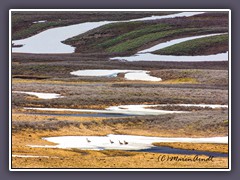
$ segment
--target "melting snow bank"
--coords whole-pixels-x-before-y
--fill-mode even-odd
[[[12,157],[26,158],[59,158],[57,157],[43,156],[42,156],[28,155],[12,155]]]
[[[17,91],[13,91],[13,93],[19,93],[31,95],[36,96],[39,98],[44,99],[51,99],[64,97],[59,95],[61,94],[51,93],[44,93],[30,92]]]
[[[122,22],[140,21],[153,20],[156,20],[168,18],[184,17],[188,17],[196,15],[204,14],[206,12],[183,12],[181,13],[172,14],[168,15],[156,16],[154,15],[150,17],[148,17],[136,19],[125,21]]]
[[[138,52],[139,53],[143,53],[154,52],[154,51],[162,49],[173,45],[188,41],[201,38],[214,36],[226,34],[228,33],[214,33],[216,34],[212,34],[204,35],[194,36],[182,38],[172,40],[162,43],[159,44],[152,47]]]
[[[99,77],[103,76],[110,77],[118,77],[116,76],[120,73],[125,73],[124,77],[128,80],[132,80],[149,81],[160,81],[163,79],[155,77],[149,75],[149,71],[137,70],[119,70],[115,69],[115,70],[102,69],[100,70],[80,70],[71,72],[70,74],[78,76],[94,76]]]
[[[17,46],[22,45],[24,46],[19,47],[13,47],[11,52],[28,53],[47,53],[45,54],[51,53],[49,54],[56,53],[72,53],[75,51],[75,47],[73,47],[69,45],[63,44],[62,41],[84,33],[91,30],[107,24],[121,22],[141,21],[150,20],[162,19],[166,18],[185,17],[193,16],[195,15],[202,14],[205,12],[185,12],[181,13],[178,13],[169,15],[159,16],[154,16],[142,18],[123,21],[111,21],[91,22],[81,23],[79,24],[61,27],[53,28],[44,31],[38,34],[25,39],[12,41],[13,44]]]
[[[132,56],[124,57],[119,57],[109,58],[112,60],[116,60],[135,61],[168,61],[183,62],[187,62],[194,61],[192,62],[203,61],[227,61],[228,59],[228,52],[224,53],[215,54],[211,55],[207,55],[187,56],[182,56],[168,55],[164,55],[152,54],[151,52],[158,50],[183,42],[195,39],[199,39],[200,38],[213,36],[225,34],[227,33],[219,33],[217,34],[211,34],[198,36],[194,36],[190,37],[177,39],[162,43],[159,44],[147,49],[140,51],[136,54]]]
[[[175,106],[194,107],[199,107],[206,108],[204,107],[211,108],[228,108],[228,105],[200,104],[158,104],[156,105],[127,105],[115,106],[111,106],[105,109],[105,110],[85,109],[74,109],[54,108],[39,108],[25,107],[24,109],[30,110],[45,111],[53,111],[57,112],[61,111],[70,112],[80,112],[95,113],[112,114],[116,114],[135,115],[160,115],[164,114],[181,113],[188,113],[185,111],[172,111],[168,110],[150,109],[154,107],[169,106]]]
[[[44,23],[48,21],[46,20],[42,20],[38,21],[34,21],[33,23],[35,24],[38,23]]]
[[[78,112],[82,112],[97,113],[116,114],[138,115],[159,115],[163,114],[180,113],[187,113],[184,111],[172,111],[164,110],[150,109],[151,107],[155,107],[159,105],[122,105],[120,106],[109,106],[111,107],[104,109],[106,110],[85,109],[73,109],[55,108],[37,108],[25,107],[24,109],[30,110],[47,111],[59,111]]]
[[[224,61],[228,60],[228,52],[224,53],[221,53],[213,55],[195,56],[181,56],[163,55],[159,55],[148,53],[141,54],[137,54],[133,56],[125,57],[119,57],[109,58],[113,60],[132,61],[153,61],[178,62],[194,62],[213,61]]]
[[[83,23],[75,25],[61,27],[53,28],[49,29],[38,34],[25,39],[13,41],[14,45],[22,45],[24,46],[18,48],[13,46],[12,51],[12,52],[29,53],[46,53],[44,54],[53,53],[72,53],[75,51],[75,47],[68,45],[63,44],[62,41],[66,40],[67,39],[84,33],[88,31],[106,24],[108,24],[111,22],[104,21],[102,22],[91,22]]]
[[[34,147],[57,148],[76,148],[88,150],[139,150],[150,149],[157,146],[152,145],[153,143],[158,142],[175,142],[202,143],[222,143],[227,144],[228,142],[228,137],[222,137],[200,138],[177,138],[155,137],[142,136],[126,135],[116,135],[110,134],[106,136],[70,136],[48,137],[42,139],[58,144],[56,145],[47,145],[43,146],[35,145],[29,145],[30,147]]]

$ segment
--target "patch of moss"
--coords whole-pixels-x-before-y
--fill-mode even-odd
[[[200,33],[198,34],[205,33],[209,33],[214,31],[210,29],[192,28],[182,28],[184,29],[179,29],[169,30],[151,33],[148,33],[139,37],[131,39],[125,41],[108,48],[107,49],[108,52],[124,52],[128,51],[135,50],[140,47],[144,45],[161,39],[161,38],[165,38],[169,37],[174,38],[174,36],[184,35],[187,33]]]
[[[147,26],[141,29],[135,30],[128,32],[116,37],[117,38],[110,39],[98,45],[104,48],[107,48],[114,45],[119,43],[125,40],[130,39],[136,38],[146,34],[153,33],[161,31],[165,31],[171,28],[171,27],[166,24],[157,24],[153,25]]]
[[[154,54],[171,55],[196,55],[207,54],[203,52],[205,52],[214,47],[217,48],[217,46],[224,46],[228,47],[228,34],[223,34],[225,35],[219,35],[191,40],[174,45],[158,50],[154,52]]]

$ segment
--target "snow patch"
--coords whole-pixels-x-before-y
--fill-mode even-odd
[[[100,113],[113,114],[118,114],[137,115],[160,115],[164,114],[181,113],[187,113],[184,111],[172,111],[164,110],[150,109],[151,107],[155,107],[158,105],[122,105],[120,106],[111,106],[107,108],[104,110],[86,109],[73,109],[55,108],[39,108],[25,107],[24,109],[30,110],[47,111],[57,111],[79,112]]]
[[[38,23],[44,23],[48,21],[46,20],[42,20],[38,21],[34,21],[33,23],[35,24]]]
[[[43,93],[31,92],[17,91],[13,91],[13,93],[19,93],[31,95],[36,96],[41,99],[50,99],[61,98],[64,96],[59,95],[61,94],[51,93]]]
[[[78,76],[91,76],[100,77],[104,76],[109,77],[118,77],[116,76],[120,73],[125,73],[124,77],[125,77],[126,80],[131,80],[148,81],[160,81],[163,79],[155,77],[149,75],[149,71],[137,70],[120,70],[116,69],[112,70],[104,69],[94,69],[92,70],[80,70],[71,72],[70,74]]]
[[[207,104],[157,104],[155,105],[129,105],[111,106],[109,107],[104,110],[88,109],[76,109],[56,108],[41,108],[25,107],[24,109],[30,110],[45,111],[56,111],[77,112],[82,112],[97,113],[116,114],[138,115],[159,115],[177,113],[190,113],[186,111],[172,111],[168,110],[150,109],[154,107],[169,106],[174,106],[193,107],[201,107],[206,108],[204,107],[215,108],[228,108],[228,105]]]

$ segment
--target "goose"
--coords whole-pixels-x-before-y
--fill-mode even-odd
[[[89,144],[91,142],[87,137],[86,139]]]
[[[119,144],[122,145],[123,145],[123,143],[119,141]]]
[[[125,145],[129,143],[124,140],[124,143]]]
[[[110,143],[113,144],[114,143],[110,138]]]

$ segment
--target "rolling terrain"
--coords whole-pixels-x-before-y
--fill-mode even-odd
[[[213,108],[209,107],[193,106],[202,104],[219,105],[224,106],[228,105],[229,63],[227,58],[223,60],[196,61],[182,62],[177,60],[182,56],[213,55],[227,52],[229,48],[228,25],[228,12],[207,12],[186,17],[181,17],[153,19],[154,16],[169,16],[179,12],[38,12],[12,12],[12,40],[15,41],[32,37],[51,29],[71,26],[79,23],[109,21],[115,22],[97,27],[76,36],[65,39],[62,44],[75,48],[73,53],[34,53],[12,52],[12,147],[12,168],[228,168],[228,157],[214,157],[214,161],[198,162],[174,161],[162,162],[158,160],[160,155],[194,158],[194,155],[175,154],[118,150],[104,150],[98,151],[75,148],[47,148],[41,147],[35,148],[28,145],[54,145],[54,143],[41,139],[45,137],[68,136],[105,136],[110,134],[123,135],[130,135],[171,138],[175,137],[198,138],[223,137],[228,136],[228,108],[224,107]],[[221,35],[199,38],[172,45],[152,52],[153,54],[173,56],[174,61],[155,61],[151,59],[147,61],[133,61],[110,59],[117,57],[134,56],[140,52],[156,45],[181,38],[213,34],[221,33]],[[154,81],[129,80],[125,78],[126,73],[118,73],[114,76],[78,76],[70,73],[79,70],[103,70],[139,70],[146,71],[152,76],[162,80]],[[228,144],[224,143],[216,144],[187,143],[177,142],[173,143],[153,142],[154,146],[166,147],[211,152],[228,153]],[[127,110],[121,105],[157,105],[148,110],[183,111],[183,113],[132,115],[130,112],[116,116],[111,116],[96,111],[108,111],[111,106],[120,108],[121,112]],[[20,92],[54,93],[59,94],[60,98],[47,99]],[[62,111],[37,110],[26,108],[51,108],[66,109]],[[74,112],[69,109],[90,109],[97,112]],[[43,46],[48,45],[53,37],[49,37],[49,41],[39,43]],[[13,44],[13,48],[20,48],[25,45]],[[150,17],[151,20],[129,20]],[[207,158],[207,155],[200,155],[201,158]],[[185,103],[190,106],[180,106]]]

